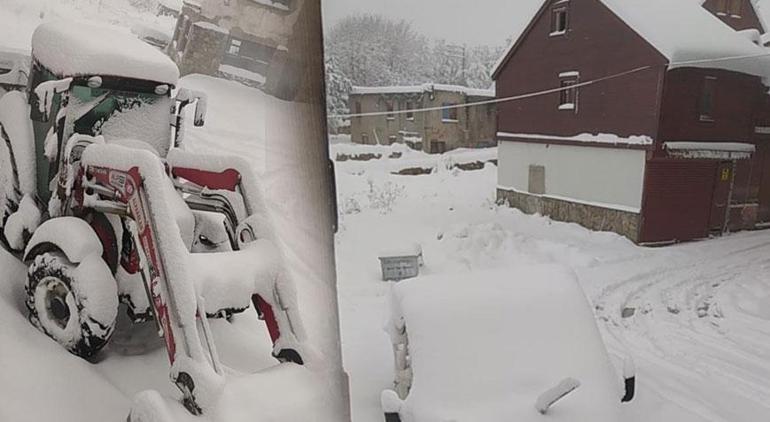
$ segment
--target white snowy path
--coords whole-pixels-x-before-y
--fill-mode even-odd
[[[634,403],[625,407],[624,421],[707,421],[752,422],[766,419],[770,413],[770,231],[743,233],[717,239],[657,249],[641,248],[614,234],[590,232],[574,224],[556,223],[542,217],[522,215],[519,211],[493,206],[496,171],[494,167],[472,172],[441,171],[427,176],[395,176],[387,173],[395,164],[378,159],[364,166],[360,163],[338,163],[339,194],[343,216],[337,249],[345,361],[352,380],[354,421],[382,421],[378,392],[390,386],[392,376],[390,347],[383,326],[387,285],[379,280],[378,249],[399,242],[419,242],[423,246],[426,264],[424,274],[468,272],[490,268],[507,268],[515,278],[517,262],[560,262],[574,268],[595,309],[598,324],[615,363],[619,366],[623,356],[632,355],[638,368],[638,395]]]

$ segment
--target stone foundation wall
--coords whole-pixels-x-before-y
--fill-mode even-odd
[[[546,197],[538,196],[497,188],[497,203],[506,203],[510,206],[518,209],[527,214],[533,214],[538,213],[558,221],[577,223],[591,230],[616,232],[637,243],[639,233],[640,215],[636,213],[607,208]]]

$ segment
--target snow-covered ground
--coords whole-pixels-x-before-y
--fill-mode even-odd
[[[337,240],[337,262],[345,364],[350,374],[354,421],[381,421],[379,393],[393,384],[391,345],[383,328],[389,284],[381,281],[377,253],[384,246],[422,244],[425,261],[422,274],[440,275],[506,269],[515,274],[518,266],[531,263],[558,263],[574,269],[595,311],[597,323],[616,366],[620,369],[623,356],[634,356],[638,370],[638,394],[636,400],[624,408],[624,421],[674,421],[745,422],[765,420],[770,413],[770,254],[770,231],[746,232],[722,238],[657,249],[640,248],[618,234],[591,232],[577,225],[561,223],[493,204],[497,173],[492,163],[477,171],[448,170],[442,165],[431,175],[401,176],[391,174],[399,159],[382,158],[365,162],[349,161],[336,163],[342,225]],[[373,148],[334,144],[333,150],[369,151]],[[461,161],[462,153],[452,153],[453,160]],[[447,159],[433,156],[433,162]]]

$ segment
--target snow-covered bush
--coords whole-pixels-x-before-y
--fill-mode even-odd
[[[372,180],[368,180],[369,188],[368,195],[369,205],[371,209],[379,210],[380,214],[386,214],[392,211],[395,203],[405,193],[405,186],[391,182],[387,182],[381,186],[376,185]]]

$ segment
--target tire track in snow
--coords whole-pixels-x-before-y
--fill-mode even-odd
[[[770,363],[760,346],[770,344],[770,321],[748,316],[730,302],[730,295],[723,291],[736,288],[752,273],[770,263],[770,245],[766,236],[761,233],[747,236],[737,236],[660,250],[641,259],[640,269],[655,268],[628,275],[600,290],[594,298],[598,320],[603,321],[602,329],[610,349],[617,353],[630,353],[643,363],[640,372],[641,385],[656,388],[657,392],[710,421],[739,421],[755,410],[770,412]],[[721,392],[736,397],[750,408],[745,410],[724,405],[725,400],[714,396]],[[626,263],[612,263],[595,271],[611,273],[613,268],[627,268]],[[670,376],[678,377],[687,388],[671,382]],[[747,344],[744,338],[753,338],[754,342]]]

